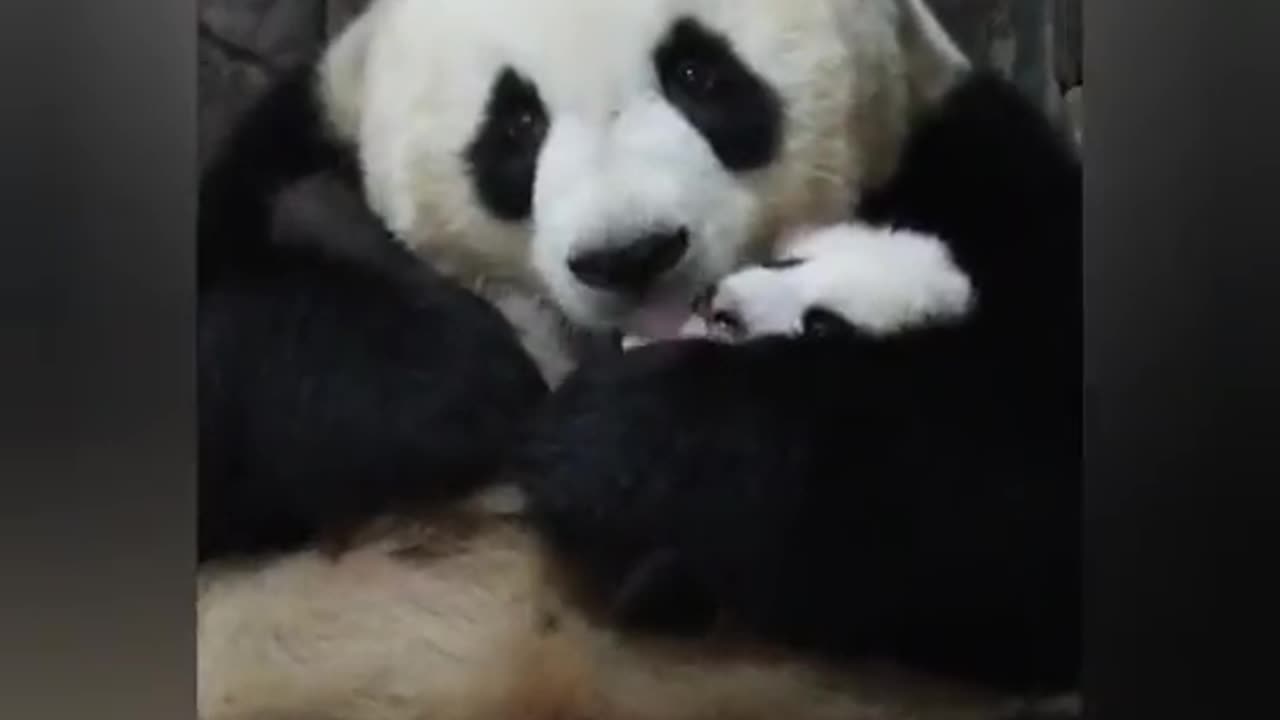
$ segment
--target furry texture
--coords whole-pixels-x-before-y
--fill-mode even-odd
[[[871,653],[1014,690],[1069,685],[1075,670],[1078,443],[1078,172],[1034,113],[1006,88],[978,77],[950,94],[930,120],[911,122],[949,87],[963,64],[918,0],[648,0],[604,6],[584,0],[379,0],[330,49],[319,72],[281,85],[246,122],[202,182],[200,238],[201,527],[199,709],[202,720],[672,719],[993,718],[1004,705],[996,692],[969,692],[915,671],[883,674],[861,663]],[[866,219],[937,237],[977,291],[966,322],[873,339],[853,329],[834,338],[760,339],[738,346],[689,341],[586,363],[538,414],[546,389],[575,363],[574,327],[625,328],[639,311],[689,300],[701,286],[762,257],[780,228],[845,222],[852,203]],[[775,94],[783,110],[777,147],[756,156],[728,151],[661,86],[655,49],[688,16]],[[625,243],[674,223],[689,230],[690,249],[669,293],[630,299],[583,288],[567,263],[587,243]],[[537,91],[537,107],[523,93],[495,127],[539,155],[526,219],[521,197],[503,210],[477,196],[473,148],[508,66]],[[505,467],[522,481],[513,506],[467,505],[460,498],[496,478]],[[390,514],[391,538],[346,537],[351,552],[331,558],[303,548]],[[624,630],[615,620],[642,620],[647,636]],[[727,635],[707,632],[709,617],[724,618]],[[403,524],[422,505],[423,525]]]
[[[759,339],[735,346],[693,341],[653,346],[583,369],[552,397],[524,465],[535,511],[560,552],[576,559],[607,595],[619,598],[621,614],[656,627],[702,628],[719,613],[753,632],[835,654],[885,653],[909,663],[1022,690],[1070,688],[1078,679],[1081,317],[1079,301],[1080,176],[1070,149],[1027,102],[1003,82],[978,76],[961,85],[918,130],[901,173],[865,206],[867,215],[900,226],[940,232],[976,289],[976,307],[961,319],[887,335],[856,330],[825,339]]]
[[[509,325],[493,307],[437,274],[388,237],[350,183],[339,147],[333,146],[311,104],[310,76],[299,75],[276,88],[247,120],[202,181],[198,318],[200,470],[199,558],[293,549],[355,528],[380,513],[433,505],[472,491],[496,472],[524,414],[545,395],[546,386]]]
[[[393,509],[448,500],[491,474],[523,418],[544,392],[513,339],[532,355],[545,381],[556,383],[573,368],[583,327],[644,325],[674,335],[696,291],[751,259],[782,225],[823,223],[845,215],[868,181],[885,174],[917,98],[936,91],[963,62],[911,0],[845,0],[794,4],[756,0],[749,6],[700,0],[638,2],[605,11],[583,0],[540,0],[537,11],[502,0],[379,0],[327,50],[317,73],[301,71],[272,89],[229,138],[200,184],[201,557],[293,549]],[[623,255],[636,238],[674,226],[684,230],[689,251],[657,286],[637,295],[590,288],[571,269],[586,247]],[[585,27],[599,61],[586,64],[565,55],[557,34]],[[527,184],[530,217],[517,222],[493,200]],[[513,17],[492,23],[500,8]]]
[[[973,305],[973,289],[969,276],[954,263],[944,241],[934,236],[898,229],[870,226],[863,223],[848,223],[797,232],[797,237],[784,242],[781,255],[770,263],[736,272],[716,285],[700,310],[714,331],[723,328],[729,340],[777,335],[795,335],[810,332],[822,318],[830,318],[872,335],[890,335],[912,328],[966,317]],[[697,334],[696,325],[685,334]]]
[[[478,0],[380,0],[327,53],[321,78],[341,136],[356,147],[370,201],[398,238],[444,270],[471,283],[498,283],[550,301],[577,326],[670,334],[679,323],[651,321],[685,309],[699,291],[749,260],[763,258],[783,228],[843,221],[865,187],[880,183],[892,168],[909,118],[967,65],[916,0],[828,0],[819,2],[664,0],[602,5],[590,0]],[[585,253],[621,250],[637,239],[682,229],[689,243],[679,262],[637,292],[595,287],[575,275],[569,262]]]
[[[338,560],[310,553],[292,556],[265,574],[253,567],[219,566],[205,570],[199,610],[199,717],[205,720],[560,720],[571,718],[607,720],[879,720],[996,720],[1018,707],[998,695],[884,666],[825,668],[809,659],[743,643],[669,641],[631,637],[584,613],[538,538],[517,517],[491,507],[458,508],[417,528],[400,525],[390,536],[374,536]]]

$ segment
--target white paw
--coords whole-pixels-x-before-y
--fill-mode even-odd
[[[720,281],[700,310],[705,321],[691,324],[686,332],[733,340],[772,335],[794,335],[838,330],[844,325],[875,337],[967,315],[974,301],[970,279],[954,262],[944,242],[932,235],[849,223],[800,233],[785,244],[778,260],[763,266],[752,266]]]

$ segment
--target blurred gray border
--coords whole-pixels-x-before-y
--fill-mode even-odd
[[[0,3],[3,155],[0,172],[0,458],[0,719],[176,720],[194,717],[193,578],[194,519],[193,262],[197,96],[196,6],[173,0]],[[1271,716],[1277,590],[1270,585],[1277,468],[1275,409],[1280,406],[1276,313],[1280,298],[1274,179],[1280,176],[1277,29],[1280,4],[1266,0],[1226,4],[1192,0],[1117,0],[1087,5],[1085,67],[1090,83],[1085,276],[1088,360],[1086,697],[1088,717],[1099,720],[1168,720]]]

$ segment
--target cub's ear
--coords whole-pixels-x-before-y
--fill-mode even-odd
[[[356,137],[361,120],[361,113],[364,102],[365,68],[371,42],[378,24],[378,6],[376,3],[348,24],[335,38],[325,52],[319,63],[317,79],[319,94],[328,112],[333,131],[341,138],[349,140]]]

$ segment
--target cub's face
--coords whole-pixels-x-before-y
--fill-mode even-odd
[[[359,147],[369,199],[398,236],[465,281],[502,281],[547,297],[577,324],[657,337],[675,334],[697,291],[763,253],[777,232],[789,226],[834,222],[848,216],[861,188],[887,171],[921,84],[959,57],[914,0],[380,0],[331,47],[321,76],[338,129]]]

